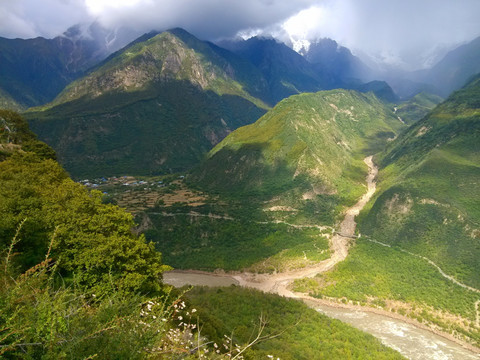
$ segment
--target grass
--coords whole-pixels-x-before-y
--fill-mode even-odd
[[[401,251],[395,247],[388,248],[364,239],[359,239],[344,262],[338,264],[332,272],[320,275],[313,279],[304,279],[295,281],[295,291],[307,292],[317,297],[330,297],[338,299],[345,298],[364,305],[369,304],[375,306],[381,305],[388,310],[392,309],[403,315],[413,317],[422,322],[429,322],[442,327],[444,331],[462,333],[475,342],[478,347],[480,343],[480,330],[474,327],[475,315],[474,303],[480,299],[480,295],[465,289],[444,278],[435,268],[426,261]],[[401,302],[401,306],[392,305],[392,301]],[[457,317],[453,322],[451,317],[444,314],[452,314]]]
[[[145,233],[147,238],[155,242],[158,250],[162,252],[164,261],[175,268],[208,270],[212,271],[219,268],[226,270],[241,270],[255,265],[256,269],[265,272],[269,272],[280,266],[285,266],[284,260],[294,261],[298,258],[302,259],[305,250],[308,262],[313,261],[324,255],[319,253],[328,249],[328,245],[318,229],[297,229],[284,224],[258,223],[252,219],[248,220],[244,218],[231,220],[183,215],[190,210],[185,208],[176,216],[164,216],[160,214],[150,213],[148,215],[153,224],[152,228]],[[264,267],[260,265],[266,258],[267,262]]]

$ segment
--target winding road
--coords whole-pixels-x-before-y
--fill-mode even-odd
[[[295,280],[307,277],[313,277],[318,274],[330,270],[338,263],[344,260],[347,256],[352,236],[354,235],[356,224],[354,219],[359,213],[374,194],[376,189],[376,184],[375,179],[378,173],[378,169],[374,164],[371,155],[363,160],[367,165],[369,170],[367,177],[367,191],[357,203],[346,211],[344,220],[339,224],[339,230],[330,240],[331,257],[312,266],[300,269],[274,274],[255,274],[246,272],[231,276],[242,286],[253,288],[266,292],[276,293],[283,296],[298,298],[296,294],[287,289],[289,284]]]

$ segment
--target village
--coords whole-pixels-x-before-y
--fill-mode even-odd
[[[182,204],[194,207],[203,205],[207,199],[206,195],[200,192],[189,189],[184,182],[186,176],[182,175],[168,175],[139,178],[128,175],[116,177],[103,177],[92,179],[85,179],[77,182],[92,190],[97,190],[103,193],[105,202],[115,204],[125,209],[135,215],[150,208],[166,206],[171,206],[175,204]]]

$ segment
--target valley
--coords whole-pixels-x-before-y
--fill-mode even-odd
[[[163,276],[166,282],[178,287],[188,285],[217,287],[235,285],[277,294],[289,298],[300,299],[313,309],[351,324],[358,328],[371,333],[380,338],[385,344],[398,350],[404,355],[411,359],[435,359],[439,357],[446,356],[451,359],[477,359],[478,349],[458,340],[442,331],[435,330],[430,327],[397,314],[385,311],[375,306],[360,306],[350,302],[344,302],[338,303],[333,299],[318,300],[303,293],[296,292],[292,285],[293,281],[313,277],[323,272],[329,271],[338,263],[345,260],[355,231],[355,218],[375,193],[376,186],[375,179],[379,169],[374,165],[371,156],[364,159],[369,168],[369,173],[367,177],[367,191],[355,205],[346,210],[344,220],[340,223],[339,230],[331,239],[330,244],[331,257],[313,266],[299,270],[270,274],[232,273],[218,272],[214,274],[192,270],[188,271],[182,270],[168,272]],[[438,270],[443,277],[464,288],[480,294],[480,290],[472,288],[460,283],[446,274],[435,264],[430,260],[423,258]],[[478,300],[475,305],[477,327],[479,322]],[[419,340],[427,346],[421,350],[416,345]],[[390,247],[389,245],[379,243],[383,246]],[[413,256],[419,255],[408,253]]]
[[[268,20],[252,4],[244,3],[216,13],[232,0],[215,5],[191,3],[192,16],[184,8],[168,22],[153,11],[146,18],[138,4],[131,4],[128,24],[119,17],[126,5],[117,4],[109,20],[99,15],[94,22],[80,23],[49,37],[4,39],[0,23],[0,310],[0,358],[13,359],[278,359],[439,360],[480,358],[480,40],[473,32],[467,37],[419,38],[431,28],[418,3],[415,13],[422,21],[419,28],[381,24],[368,36],[371,47],[346,48],[359,40],[351,36],[337,39],[323,38],[327,18],[337,10],[315,0],[311,9],[297,3],[256,2],[258,7],[274,10]],[[363,31],[354,20],[369,6],[359,4],[347,22],[341,15],[344,32]],[[412,30],[407,42],[398,41],[388,32]],[[409,4],[393,7],[398,18],[408,8],[409,20],[415,20]],[[368,25],[378,25],[380,8],[369,12]],[[106,11],[85,2],[84,15]],[[454,17],[474,5],[462,5],[448,15]],[[162,8],[162,13],[185,6],[180,3]],[[248,27],[238,15],[247,8]],[[214,20],[205,21],[209,12],[218,14]],[[143,7],[160,10],[154,1]],[[412,43],[424,41],[423,49]]]

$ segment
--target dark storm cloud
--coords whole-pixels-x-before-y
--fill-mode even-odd
[[[480,34],[480,0],[257,0],[0,0],[0,36],[11,37],[56,36],[74,24],[96,20],[108,28],[129,27],[139,34],[152,30],[162,30],[175,27],[182,27],[203,39],[213,40],[233,36],[239,33],[272,35],[287,41],[307,39],[312,40],[319,37],[330,37],[359,53],[366,53],[381,61],[413,68],[428,64],[437,55],[457,44],[471,40]]]
[[[39,36],[52,37],[62,33],[70,26],[78,23],[96,20],[107,27],[125,26],[140,32],[147,32],[151,30],[162,30],[174,27],[182,27],[205,39],[233,36],[241,29],[253,27],[264,27],[283,20],[293,15],[300,10],[315,3],[315,0],[298,0],[294,1],[276,0],[119,0],[0,0],[0,36],[9,37],[28,37]]]
[[[160,1],[138,0],[134,6],[119,7],[107,4],[103,8],[93,9],[98,15],[99,21],[107,26],[122,24],[138,30],[145,31],[153,29],[162,30],[174,27],[182,27],[204,39],[211,39],[234,36],[238,31],[247,28],[262,28],[283,20],[293,15],[302,9],[310,6],[316,2],[312,0],[289,1],[281,0],[203,0],[199,1],[189,0],[164,0]]]

